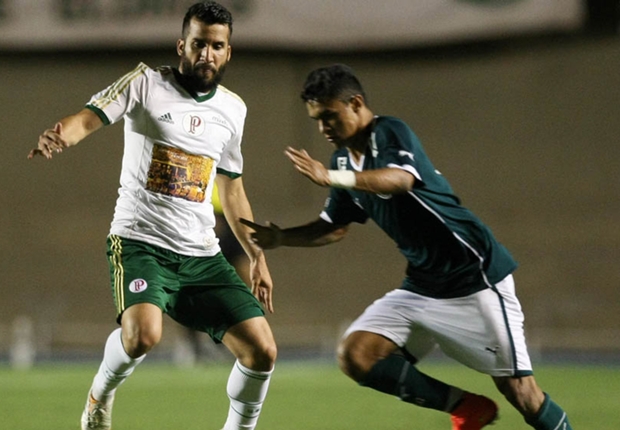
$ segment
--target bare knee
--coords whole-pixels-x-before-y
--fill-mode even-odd
[[[239,349],[234,353],[237,359],[243,366],[253,370],[267,372],[273,369],[277,356],[277,348],[275,342],[267,339],[259,339],[256,343],[247,345],[245,348]]]
[[[271,331],[264,318],[254,318],[242,322],[230,328],[224,336],[223,342],[235,356],[242,365],[250,369],[258,371],[269,371],[273,369],[277,356],[277,347]]]
[[[544,401],[544,394],[537,384],[533,376],[526,376],[524,377],[493,377],[494,381],[498,389],[505,397],[523,416],[527,418],[535,416],[538,412]]]
[[[277,356],[277,348],[275,342],[271,342],[262,345],[254,350],[248,367],[255,370],[262,371],[270,371],[274,367]]]
[[[128,355],[133,358],[137,358],[145,354],[158,344],[161,338],[161,328],[152,327],[150,326],[132,325],[127,328],[123,325],[122,336],[123,346]]]
[[[147,353],[160,342],[162,335],[162,315],[160,309],[153,305],[136,305],[127,310],[123,315],[122,320],[122,338],[123,346],[128,355],[133,358],[137,358]]]
[[[370,370],[376,362],[369,358],[364,349],[345,340],[339,345],[337,357],[339,366],[342,372],[349,377],[357,382],[363,381]]]
[[[338,360],[339,366],[342,372],[357,382],[362,382],[377,362],[394,352],[397,348],[395,344],[383,337],[372,333],[364,332],[354,332],[341,342],[338,348]]]

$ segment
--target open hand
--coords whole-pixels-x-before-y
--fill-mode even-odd
[[[268,222],[266,226],[261,225],[240,217],[239,222],[255,231],[250,233],[250,240],[259,247],[263,249],[273,249],[279,247],[282,243],[283,234],[281,229],[275,224]]]
[[[296,169],[302,174],[318,185],[323,186],[330,186],[330,181],[328,171],[322,163],[314,159],[308,154],[306,150],[298,150],[288,146],[285,151],[285,155],[290,159]]]
[[[269,313],[274,313],[273,298],[273,282],[265,261],[263,253],[261,252],[259,258],[251,260],[250,268],[251,288],[252,292]]]

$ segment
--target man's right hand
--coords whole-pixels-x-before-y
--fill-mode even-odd
[[[63,132],[62,125],[59,121],[52,129],[46,129],[39,137],[37,148],[31,150],[28,155],[28,159],[32,159],[34,156],[39,155],[43,156],[48,159],[51,159],[54,152],[60,153],[65,148],[69,146],[62,136]]]

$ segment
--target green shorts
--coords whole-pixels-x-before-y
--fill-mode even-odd
[[[107,253],[109,262],[112,290],[117,312],[117,321],[120,323],[124,310],[135,304],[144,303],[154,304],[176,321],[187,327],[208,333],[214,341],[219,343],[227,329],[240,322],[258,316],[265,316],[262,306],[221,253],[211,257],[193,257],[181,255],[169,250],[142,242],[110,235],[107,240]]]

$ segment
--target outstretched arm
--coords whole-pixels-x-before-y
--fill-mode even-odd
[[[305,225],[284,229],[280,228],[274,224],[270,223],[264,226],[245,219],[240,219],[240,222],[253,230],[250,236],[252,241],[257,245],[263,249],[273,249],[281,246],[298,247],[313,247],[327,245],[342,240],[348,231],[348,225],[334,225],[320,218]]]
[[[270,312],[274,312],[272,298],[273,283],[268,269],[263,251],[255,246],[251,242],[248,229],[240,222],[240,218],[249,219],[253,219],[252,211],[243,186],[242,178],[232,179],[226,176],[218,174],[216,178],[220,199],[225,217],[231,229],[244,249],[250,260],[250,275],[252,292],[266,308]]]
[[[86,108],[75,114],[64,118],[55,124],[54,128],[46,129],[39,137],[37,147],[31,150],[28,155],[28,160],[37,155],[43,156],[48,159],[51,159],[54,152],[60,153],[64,149],[75,145],[96,130],[103,126],[102,120],[92,111]]]
[[[314,159],[304,150],[299,150],[289,147],[285,151],[286,156],[290,159],[296,169],[305,176],[318,185],[327,187],[328,186],[340,188],[349,188],[376,194],[397,194],[406,192],[412,190],[414,182],[414,176],[404,170],[396,168],[385,168],[358,172],[348,171],[329,170],[320,162]]]

